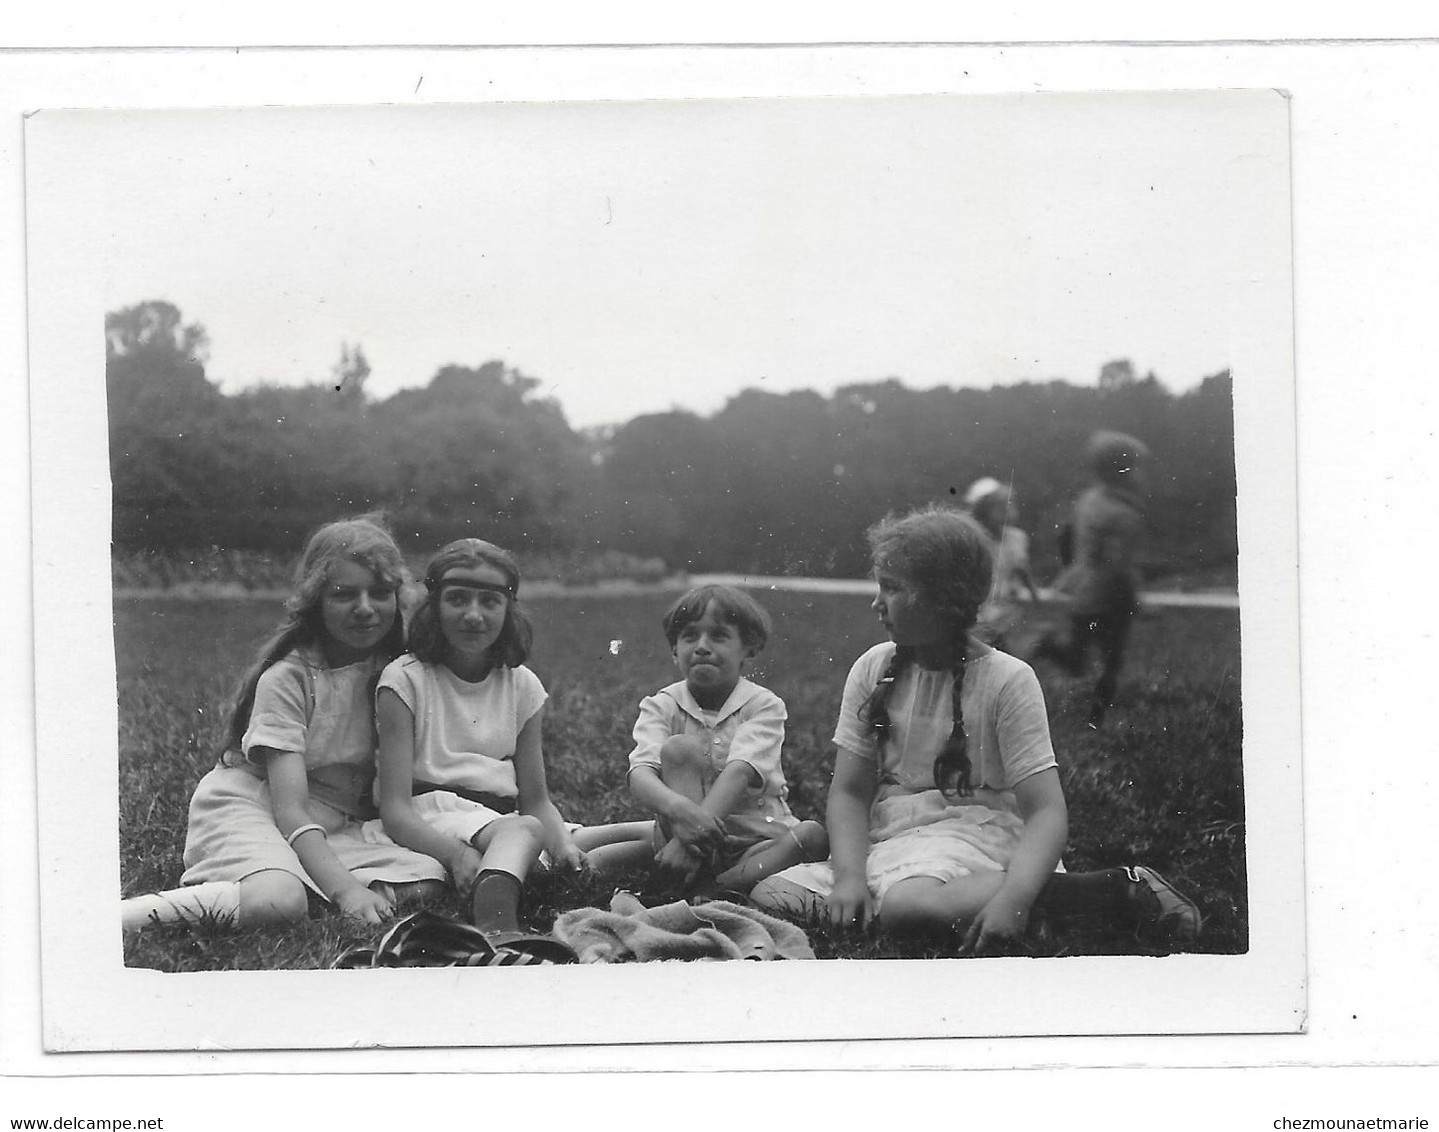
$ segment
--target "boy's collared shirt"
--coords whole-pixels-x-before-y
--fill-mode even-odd
[[[790,823],[794,821],[786,802],[788,791],[780,759],[787,713],[782,700],[772,692],[742,677],[719,710],[709,713],[698,705],[684,680],[679,681],[642,700],[633,732],[636,745],[629,756],[629,771],[645,765],[661,772],[660,750],[665,741],[677,735],[691,735],[703,741],[709,754],[711,778],[736,759],[752,767],[760,779],[759,785],[747,787],[743,802],[733,813],[749,813]]]

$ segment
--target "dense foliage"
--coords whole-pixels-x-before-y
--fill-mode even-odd
[[[671,569],[851,576],[865,571],[862,529],[889,509],[960,494],[981,475],[1013,482],[1041,574],[1052,572],[1056,529],[1087,477],[1078,455],[1091,430],[1116,427],[1142,437],[1153,449],[1150,566],[1155,573],[1194,571],[1232,577],[1236,555],[1232,388],[1226,371],[1179,395],[1122,361],[1106,364],[1097,388],[1057,381],[992,388],[909,389],[897,378],[843,387],[830,396],[745,390],[709,418],[678,410],[641,416],[616,427],[581,433],[569,426],[558,403],[539,394],[540,381],[500,361],[442,368],[426,386],[372,401],[363,387],[371,371],[361,349],[346,346],[328,379],[296,388],[261,385],[227,396],[204,375],[208,335],[167,302],[147,302],[106,316],[106,354],[116,546],[125,551],[295,550],[311,528],[341,513],[384,507],[407,545],[428,547],[471,530],[523,551],[594,553],[601,548],[665,561]],[[983,373],[956,377],[982,383]]]

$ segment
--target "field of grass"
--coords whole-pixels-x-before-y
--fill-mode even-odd
[[[1168,609],[1143,616],[1136,625],[1118,704],[1099,732],[1085,725],[1087,683],[1041,668],[1070,816],[1070,845],[1064,861],[1071,871],[1133,863],[1155,866],[1197,899],[1206,917],[1205,931],[1190,950],[1233,954],[1247,950],[1247,931],[1237,613],[1204,609]],[[212,765],[232,684],[280,613],[270,601],[127,598],[116,601],[122,887],[125,896],[176,885],[189,795],[201,775]],[[531,664],[550,691],[544,746],[552,795],[569,820],[597,823],[642,817],[623,788],[630,729],[639,698],[675,678],[658,622],[666,594],[555,597],[530,603],[537,641]],[[791,593],[762,595],[776,622],[776,638],[751,674],[783,697],[791,714],[784,756],[796,815],[822,819],[830,770],[830,742],[845,674],[854,657],[882,637],[863,597]],[[377,933],[317,906],[308,922],[287,929],[223,930],[209,924],[154,928],[126,941],[126,964],[172,971],[325,967],[345,946],[372,942]],[[566,908],[606,904],[616,883],[656,900],[645,875],[614,879],[540,877],[527,890],[528,917],[541,929]],[[953,954],[956,938],[898,939],[877,931],[857,937],[810,924],[810,939],[820,958],[928,957]],[[1047,956],[1145,952],[1132,936],[1097,924],[1064,924],[1031,932],[1030,953]],[[458,906],[442,901],[435,910],[459,915]]]

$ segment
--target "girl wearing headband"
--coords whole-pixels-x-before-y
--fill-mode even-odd
[[[411,623],[409,653],[390,664],[380,678],[376,703],[379,744],[376,792],[384,833],[398,844],[442,861],[458,891],[469,895],[473,923],[498,943],[520,949],[540,945],[519,922],[519,898],[525,878],[544,853],[553,865],[574,869],[587,865],[586,849],[647,836],[649,822],[579,829],[565,824],[548,793],[540,735],[547,691],[526,664],[533,632],[519,601],[520,572],[514,558],[500,546],[469,537],[446,545],[430,561],[425,574],[426,594]]]

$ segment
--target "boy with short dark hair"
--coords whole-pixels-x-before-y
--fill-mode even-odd
[[[768,642],[770,617],[754,598],[732,587],[709,584],[686,593],[664,614],[663,628],[683,679],[642,700],[634,732],[636,745],[629,757],[628,787],[637,801],[656,815],[655,864],[664,872],[679,876],[687,889],[704,882],[739,895],[768,875],[803,861],[824,859],[829,847],[822,824],[796,819],[789,809],[781,758],[786,710],[778,696],[743,677],[748,663]]]

